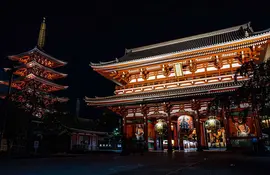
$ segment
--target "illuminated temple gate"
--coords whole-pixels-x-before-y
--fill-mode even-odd
[[[266,30],[259,32],[254,32],[249,23],[243,25],[203,34],[132,49],[127,49],[125,55],[120,58],[109,62],[91,63],[91,67],[103,76],[116,83],[115,95],[106,97],[85,98],[86,103],[90,106],[107,107],[123,117],[123,131],[126,137],[135,137],[137,127],[143,127],[143,132],[139,132],[148,143],[149,149],[158,149],[160,144],[162,149],[167,147],[169,151],[173,148],[188,148],[193,147],[198,149],[216,147],[226,147],[227,143],[240,146],[241,138],[251,139],[257,137],[261,134],[259,126],[254,124],[256,119],[252,117],[252,113],[243,123],[239,118],[230,117],[226,117],[224,112],[216,116],[208,116],[206,109],[209,103],[218,95],[228,95],[244,84],[248,78],[238,76],[238,82],[234,82],[234,75],[236,70],[240,67],[242,63],[250,60],[263,61],[269,57],[269,46],[270,30]],[[164,133],[159,133],[157,128],[161,126],[160,122],[156,128],[155,126],[161,119],[166,123]],[[241,107],[234,110],[241,110]]]

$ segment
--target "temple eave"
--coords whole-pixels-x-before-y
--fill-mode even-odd
[[[32,61],[21,65],[15,68],[18,69],[13,73],[20,76],[26,76],[25,73],[27,73],[23,70],[26,69],[31,68],[35,68],[33,67],[36,66],[40,69],[45,71],[46,72],[51,74],[52,75],[50,79],[57,79],[67,77],[68,74],[61,73],[59,72],[44,66],[40,64],[35,61]],[[5,70],[6,71],[10,69],[11,68],[4,68]]]
[[[17,88],[18,90],[18,86],[14,86],[14,84],[26,81],[33,80],[39,82],[43,84],[48,85],[52,87],[56,87],[51,91],[56,91],[66,89],[70,86],[64,86],[56,84],[57,83],[50,82],[42,78],[38,77],[33,74],[30,74],[24,77],[20,77],[12,82],[13,85],[12,86],[13,88]],[[0,81],[0,84],[7,85],[8,87],[9,82],[5,81]]]
[[[190,97],[195,97],[199,96],[215,94],[227,92],[231,92],[235,91],[235,89],[231,89],[229,90],[218,91],[208,92],[203,92],[195,94],[178,95],[165,97],[164,96],[158,97],[149,98],[138,100],[131,100],[113,101],[102,102],[90,101],[86,101],[87,105],[90,106],[116,106],[130,104],[138,104],[151,102],[158,101],[165,101],[170,99]]]
[[[133,58],[125,59],[123,58],[128,56],[128,54],[123,57],[122,61],[117,62],[113,61],[101,63],[91,63],[90,66],[94,69],[107,69],[111,67],[112,66],[121,65],[125,65],[132,62],[133,63],[139,63],[143,61],[149,61],[149,60],[154,63],[156,61],[152,59],[158,59],[172,55],[177,55],[181,54],[181,56],[182,56],[195,53],[199,54],[200,53],[210,49],[211,51],[215,50],[217,52],[222,52],[222,49],[224,49],[227,47],[242,47],[246,44],[248,48],[250,44],[252,45],[257,43],[258,44],[262,44],[264,40],[266,41],[270,36],[270,29],[268,29],[261,32],[257,32],[253,35],[252,35],[238,39],[225,42],[222,42],[215,44],[203,46],[191,48],[189,48],[185,50],[180,50],[178,51],[176,50],[172,52],[166,52],[158,54],[153,54],[146,56],[142,56],[137,58]]]
[[[224,87],[218,87],[214,85],[210,85],[209,88],[200,89],[200,87],[196,87],[198,88],[194,90],[191,89],[193,88],[188,88],[185,90],[181,89],[177,90],[175,90],[174,94],[172,90],[165,93],[166,92],[155,92],[157,93],[151,95],[147,94],[143,95],[135,95],[128,97],[117,95],[119,96],[103,97],[91,98],[85,97],[85,102],[90,106],[114,106],[127,104],[140,103],[145,103],[155,101],[173,99],[184,98],[193,97],[216,94],[227,92],[232,92],[236,90],[238,88],[242,86],[242,84],[246,81],[242,81],[242,82],[237,83],[232,86]]]
[[[66,65],[68,63],[63,61],[62,61],[51,56],[46,53],[37,47],[35,47],[35,48],[25,52],[17,54],[18,55],[12,55],[8,56],[9,59],[13,61],[17,61],[19,57],[25,56],[30,54],[36,51],[37,52],[44,56],[44,57],[48,57],[46,58],[50,59],[56,63],[57,63],[54,67],[54,68]]]

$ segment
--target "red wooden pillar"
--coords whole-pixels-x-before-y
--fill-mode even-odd
[[[154,141],[154,150],[157,150],[157,134],[155,130],[156,121],[154,121],[153,124],[154,130],[152,131],[154,131],[153,135],[154,133],[154,139],[153,137]]]
[[[230,130],[229,123],[230,123],[228,117],[227,115],[226,117],[226,111],[224,106],[222,109],[222,117],[224,121],[225,129],[225,134],[226,144],[226,148],[227,150],[231,150],[230,134]]]
[[[164,109],[167,114],[167,119],[168,135],[168,153],[171,153],[172,151],[172,138],[171,123],[171,113],[172,105],[168,103],[164,103]]]
[[[199,109],[201,108],[200,103],[200,102],[194,99],[191,102],[191,107],[193,111],[194,109],[195,115],[195,124],[197,135],[197,142],[198,146],[197,147],[197,151],[202,151],[201,144],[201,133],[200,124]]]
[[[205,134],[203,126],[203,122],[200,122],[200,126],[201,140],[201,144],[202,146],[206,146],[205,141]]]
[[[199,110],[195,111],[195,121],[197,136],[197,142],[198,146],[197,147],[197,151],[202,151],[201,144],[201,133],[200,124],[199,115],[199,111],[197,111]]]
[[[166,114],[168,114],[168,120],[167,118],[168,124],[168,152],[172,152],[172,137],[171,124],[171,120],[170,111]]]
[[[126,116],[123,116],[123,134],[126,138],[127,136],[127,121],[126,123],[127,119],[126,121]]]
[[[255,112],[253,114],[254,121],[256,130],[256,134],[259,140],[262,139],[262,134],[260,121],[257,110],[255,110]]]
[[[146,114],[144,116],[144,133],[146,145],[146,149],[148,150],[148,118]]]
[[[140,105],[141,107],[141,113],[143,114],[144,122],[144,139],[146,143],[146,150],[148,150],[148,116],[147,116],[149,111],[149,107],[146,105]]]
[[[118,108],[114,109],[114,110],[118,112],[118,115],[119,113],[121,117],[122,115],[122,129],[123,127],[122,132],[124,137],[128,136],[126,135],[127,133],[127,127],[126,129],[127,125],[127,117],[126,117],[128,114],[128,110],[124,107],[119,106]]]
[[[173,127],[174,125],[173,130],[174,128],[174,146],[177,147],[178,145],[178,138],[177,127],[177,123],[174,123]]]

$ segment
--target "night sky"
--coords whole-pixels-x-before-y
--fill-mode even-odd
[[[130,3],[116,3],[113,1],[93,1],[93,3],[83,7],[77,8],[75,4],[64,4],[63,8],[66,13],[70,9],[75,14],[79,14],[79,12],[88,12],[87,16],[67,16],[63,11],[62,15],[54,16],[47,13],[58,10],[59,14],[61,5],[50,6],[51,10],[44,6],[38,13],[37,7],[22,8],[28,4],[2,4],[1,27],[0,59],[1,67],[4,63],[7,55],[17,54],[34,48],[37,42],[38,34],[43,15],[47,20],[46,42],[44,49],[47,53],[61,60],[68,62],[68,65],[57,70],[68,74],[68,77],[64,80],[56,82],[65,85],[69,85],[68,90],[58,93],[59,96],[66,96],[70,98],[69,104],[71,112],[75,112],[76,97],[82,99],[86,96],[91,97],[113,95],[114,88],[115,84],[93,71],[89,66],[89,62],[109,61],[124,55],[125,48],[131,48],[179,38],[243,24],[251,20],[254,31],[265,29],[270,27],[270,14],[265,2],[259,1],[260,3],[246,1],[237,3],[228,1],[217,1],[221,4],[214,4],[207,1],[200,1],[201,3],[187,5],[181,1],[177,3],[169,3],[165,4],[157,3],[153,4],[147,3],[142,4]],[[81,105],[81,116],[90,118],[98,115],[95,109],[86,106],[82,100]],[[30,16],[23,16],[27,14]]]

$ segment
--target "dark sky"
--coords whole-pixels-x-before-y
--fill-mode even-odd
[[[125,48],[131,48],[164,41],[207,32],[245,23],[251,21],[254,30],[262,30],[270,27],[270,13],[267,7],[267,1],[246,1],[242,2],[218,1],[218,4],[208,1],[198,1],[197,3],[189,4],[185,1],[164,1],[168,3],[145,3],[141,4],[135,3],[117,3],[113,1],[100,1],[77,5],[74,0],[71,4],[54,4],[41,7],[37,4],[10,4],[3,2],[1,9],[1,29],[0,47],[1,64],[7,55],[15,54],[30,50],[36,45],[40,24],[44,15],[47,19],[47,28],[45,48],[44,48],[47,53],[57,58],[68,62],[67,66],[57,70],[68,74],[68,77],[59,83],[69,85],[69,89],[58,94],[71,98],[69,106],[73,113],[75,110],[76,98],[112,95],[114,90],[114,84],[95,72],[93,72],[89,66],[89,62],[109,61],[123,56]],[[92,109],[85,107],[82,101],[82,116],[89,117],[95,117]],[[54,11],[58,16],[48,15]],[[85,16],[78,16],[83,13],[84,11]],[[64,15],[68,13],[73,15]]]

